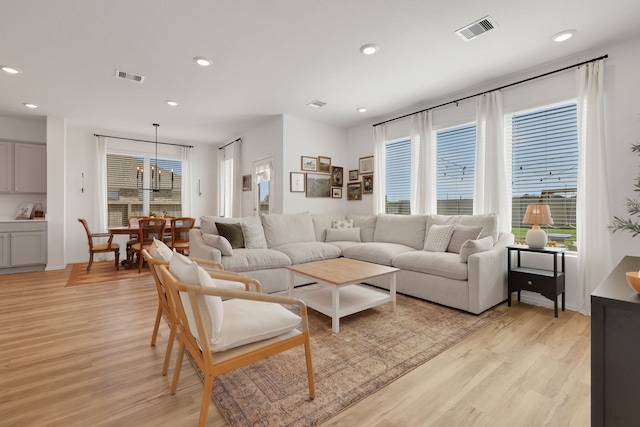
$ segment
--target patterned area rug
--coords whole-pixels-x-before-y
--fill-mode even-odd
[[[137,279],[150,274],[148,268],[144,267],[139,275],[137,266],[127,271],[122,265],[119,270],[116,270],[113,261],[102,261],[93,263],[90,273],[86,273],[87,263],[80,263],[72,264],[71,268],[71,272],[68,280],[66,286],[71,286],[93,284],[130,279]]]
[[[316,426],[434,357],[453,345],[502,316],[504,309],[499,306],[477,316],[398,294],[396,312],[391,312],[388,304],[340,319],[340,333],[332,334],[330,318],[310,309],[309,316],[316,387],[316,399],[309,400],[303,348],[299,347],[215,378],[212,397],[231,426]]]

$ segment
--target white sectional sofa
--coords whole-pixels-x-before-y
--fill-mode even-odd
[[[190,230],[190,256],[214,260],[222,263],[226,269],[243,273],[260,281],[265,292],[277,292],[287,290],[289,275],[286,265],[336,258],[341,256],[400,268],[397,277],[397,291],[409,295],[473,313],[478,314],[507,299],[506,270],[506,246],[514,242],[513,233],[498,233],[498,217],[493,214],[467,216],[421,215],[374,215],[314,214],[304,212],[295,214],[274,214],[241,218],[227,218],[207,216],[200,217],[200,228]],[[385,282],[370,281],[373,285],[385,287]]]

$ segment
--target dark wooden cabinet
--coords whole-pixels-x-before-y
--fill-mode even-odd
[[[640,417],[638,413],[640,399],[640,297],[626,282],[626,272],[640,270],[640,257],[626,256],[591,295],[591,423],[592,427],[608,426],[615,427],[636,426],[640,425]]]
[[[562,311],[565,311],[565,248],[552,248],[552,247],[537,249],[531,248],[525,245],[513,245],[507,246],[508,266],[508,306],[511,306],[511,294],[518,291],[518,301],[520,301],[522,290],[536,292],[554,301],[554,315],[558,318],[558,296],[562,297]],[[545,254],[553,256],[553,269],[549,270],[522,266],[521,256],[522,252],[531,252]],[[512,252],[515,252],[516,263],[513,266],[513,256]],[[558,256],[560,256],[560,264],[558,261]]]

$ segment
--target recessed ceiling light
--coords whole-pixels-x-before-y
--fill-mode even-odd
[[[318,108],[322,107],[326,105],[326,102],[321,101],[316,99],[316,100],[313,101],[308,103],[307,106]]]
[[[31,109],[35,109],[39,107],[37,104],[29,103],[23,103],[24,106]]]
[[[357,112],[362,113],[364,113],[368,110],[366,108],[360,107],[361,108],[357,108]]]
[[[19,69],[7,66],[1,66],[0,69],[3,71],[8,74],[19,74],[22,72]]]
[[[568,30],[555,34],[551,39],[555,42],[562,42],[567,40],[573,37],[577,32],[576,30]]]
[[[361,54],[362,53],[366,55],[372,55],[378,52],[379,51],[379,47],[377,45],[373,44],[366,44],[360,47]]]
[[[209,59],[205,57],[198,56],[193,58],[193,61],[197,64],[204,67],[208,67],[208,66],[212,65],[212,60]]]
[[[168,100],[166,101],[165,101],[167,105],[174,107],[178,105],[178,103],[176,101]]]

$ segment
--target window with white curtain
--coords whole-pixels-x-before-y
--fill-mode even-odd
[[[401,214],[408,215],[411,213],[410,204],[411,170],[411,140],[408,138],[405,138],[387,142],[386,146],[385,207],[385,213],[392,214]]]
[[[476,127],[475,123],[463,125],[441,130],[436,133],[437,161],[437,213],[446,215],[473,214],[473,206],[476,138]]]
[[[274,186],[271,185],[272,175],[272,158],[266,159],[254,162],[255,186],[255,199],[254,214],[258,215],[272,213],[273,209],[273,197],[272,193]]]
[[[174,159],[158,158],[142,155],[107,153],[107,221],[109,227],[127,226],[129,216],[146,215],[152,212],[159,216],[164,213],[173,216],[182,216],[182,161]]]
[[[233,201],[233,189],[234,163],[233,158],[225,158],[223,162],[223,216],[228,218],[233,217],[232,207]]]
[[[541,203],[549,205],[554,224],[546,230],[551,240],[562,242],[569,248],[575,250],[574,244],[576,236],[576,206],[578,171],[578,150],[577,107],[574,101],[514,113],[507,116],[505,122],[507,128],[505,141],[512,146],[512,230],[517,240],[523,240],[530,225],[523,225],[522,221],[527,205]]]

